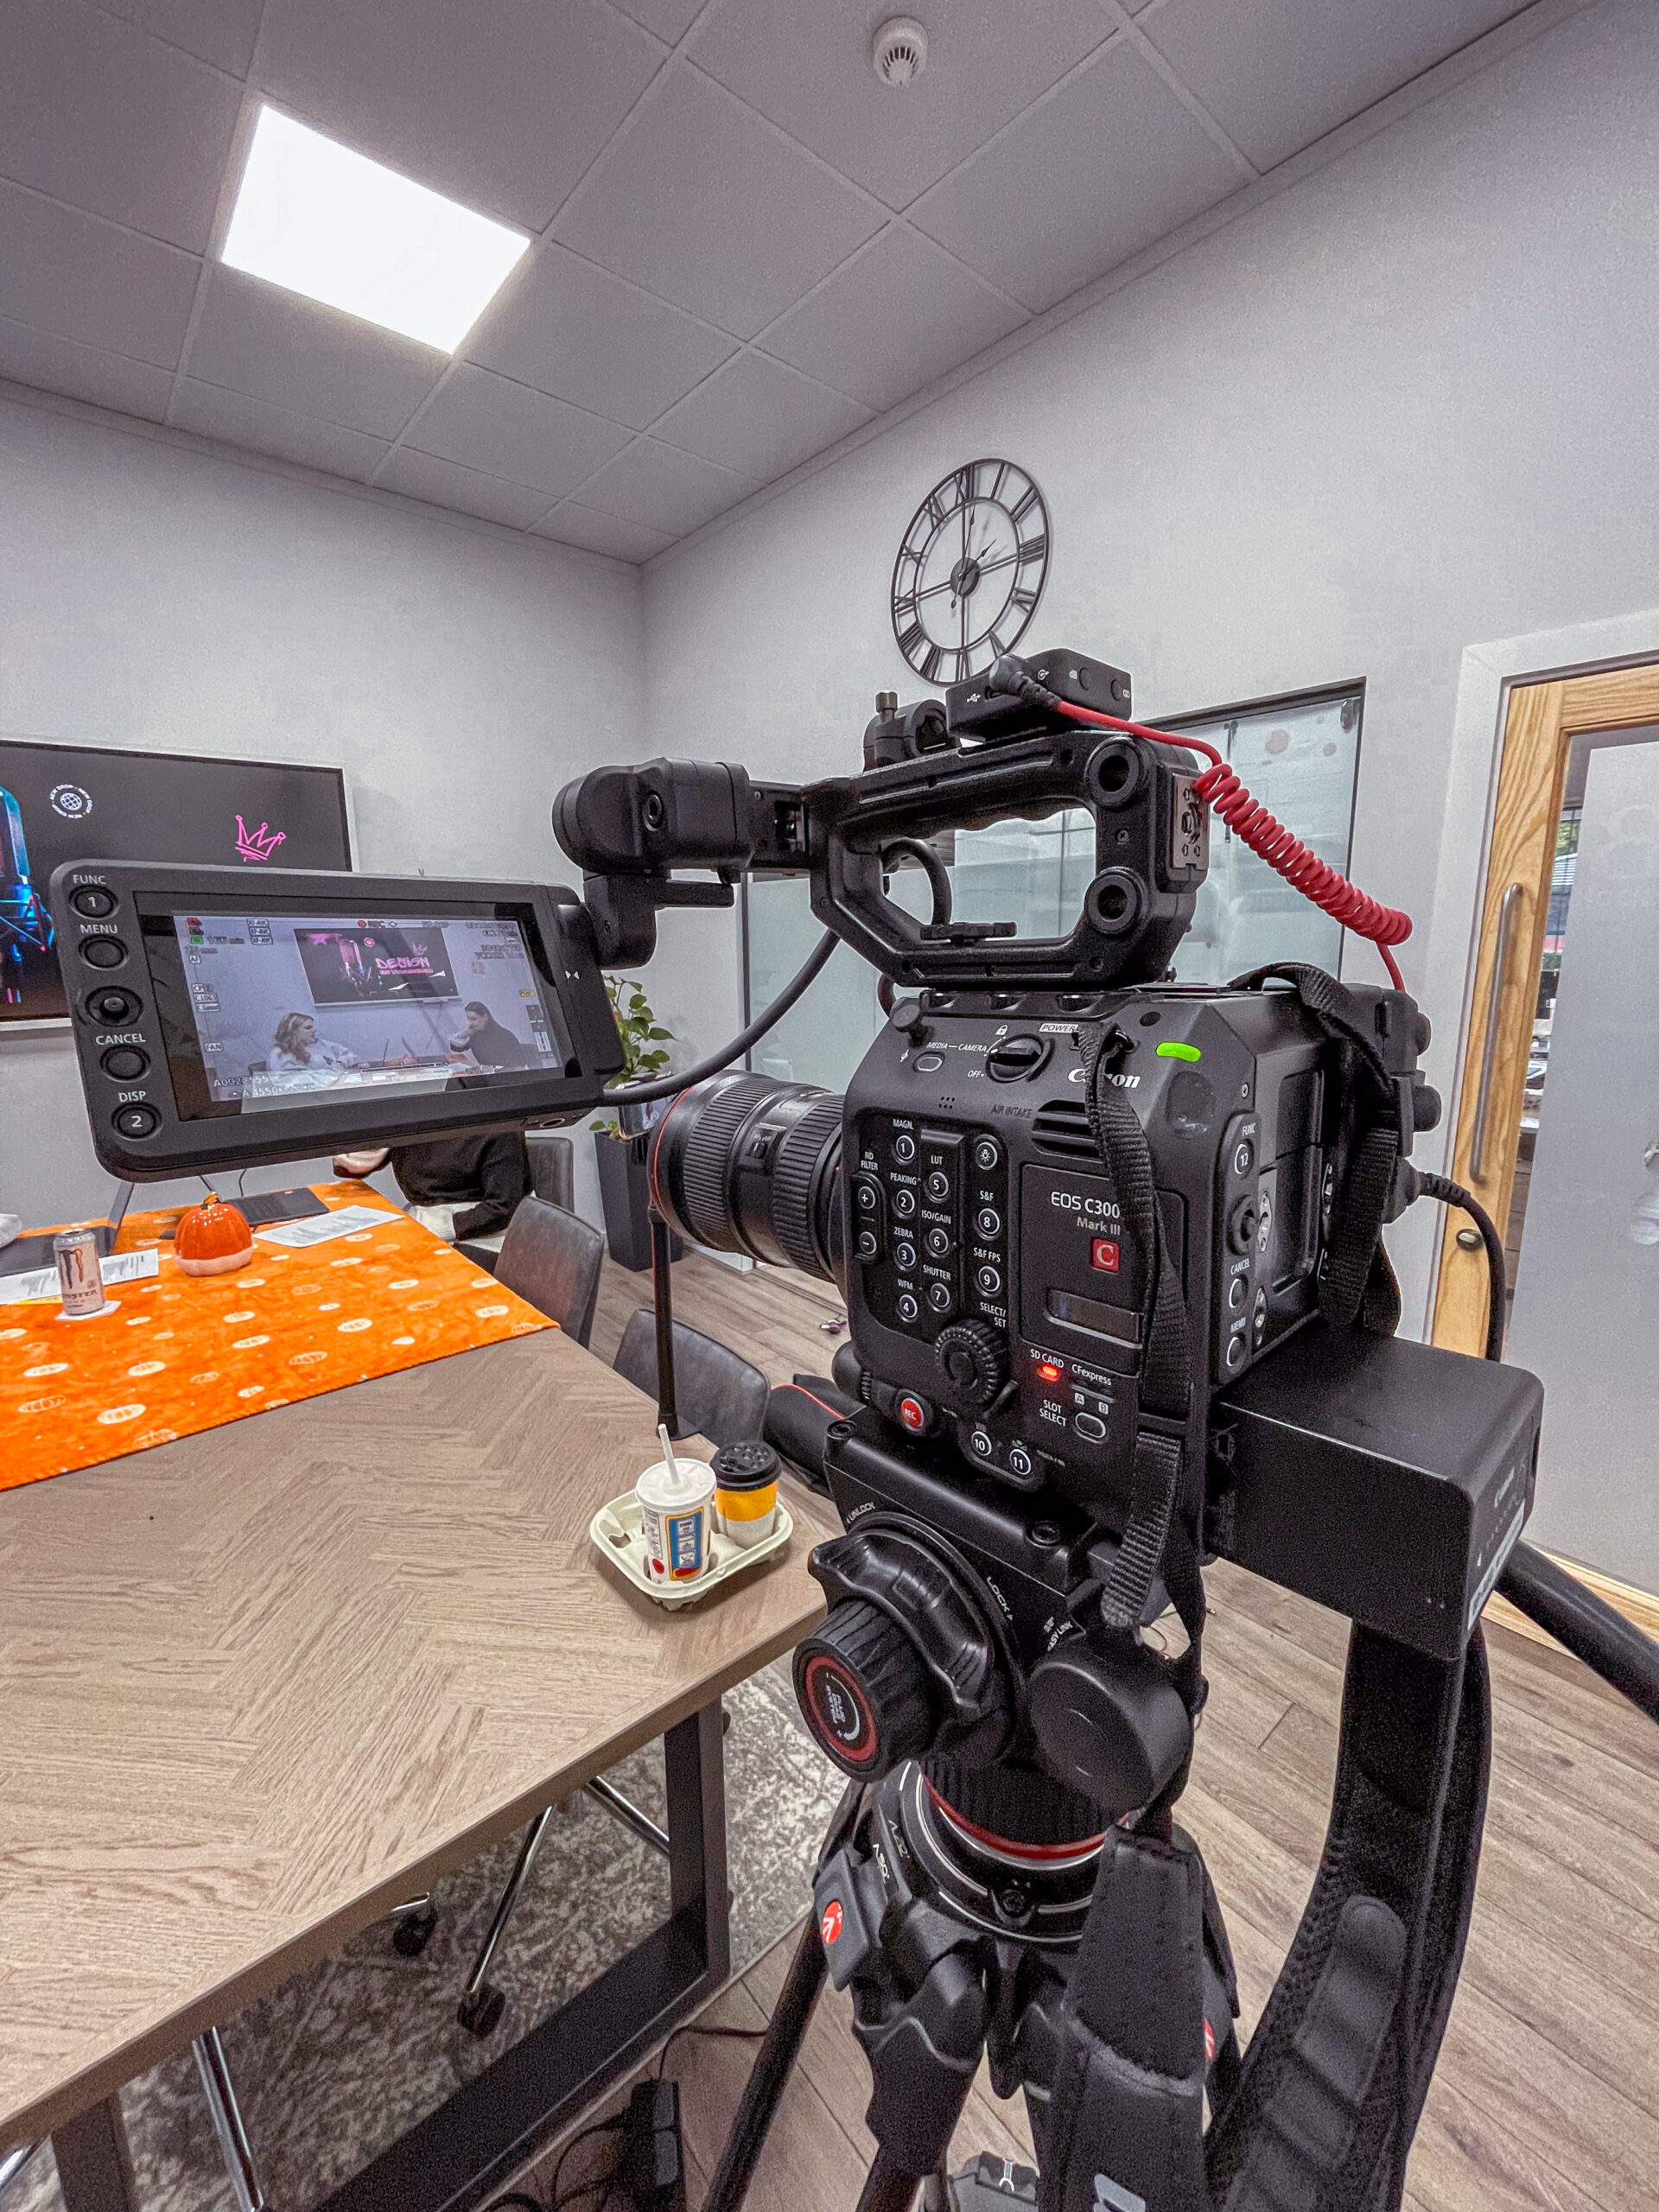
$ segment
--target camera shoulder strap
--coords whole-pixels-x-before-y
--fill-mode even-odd
[[[1198,1852],[1166,1832],[1185,1767],[1134,1830],[1110,1833],[1062,2012],[1039,2196],[1041,2212],[1395,2212],[1408,2148],[1442,2037],[1466,1938],[1484,1808],[1491,1723],[1484,1651],[1478,1630],[1465,1656],[1449,1666],[1358,1629],[1351,1641],[1335,1797],[1320,1867],[1290,1953],[1240,2069],[1206,2016],[1206,1979],[1236,2005],[1225,1942]],[[1192,1535],[1181,1509],[1184,1433],[1191,1402],[1191,1346],[1184,1299],[1165,1236],[1145,1131],[1125,1096],[1100,1079],[1133,1044],[1112,1024],[1089,1039],[1084,1090],[1092,1134],[1147,1275],[1147,1315],[1128,1522],[1100,1610],[1108,1636],[1133,1636],[1160,1571],[1189,1634],[1189,1649],[1170,1671],[1195,1716],[1204,1700],[1198,1653],[1205,1608]],[[1367,1325],[1390,1333],[1399,1312],[1379,1235],[1399,1139],[1394,1090],[1363,1023],[1363,1005],[1321,970],[1261,970],[1245,984],[1286,980],[1344,1052],[1344,1096],[1358,1098],[1352,1166],[1338,1210],[1345,1231],[1330,1296]],[[1205,2094],[1222,2101],[1205,2137]]]
[[[1136,1427],[1129,1516],[1100,1605],[1101,1625],[1111,1635],[1133,1637],[1140,1624],[1155,1579],[1161,1571],[1189,1639],[1189,1650],[1175,1670],[1176,1685],[1191,1713],[1203,1702],[1198,1655],[1203,1604],[1195,1550],[1181,1515],[1185,1435],[1192,1405],[1192,1351],[1185,1301],[1158,1204],[1150,1147],[1139,1117],[1125,1095],[1103,1079],[1133,1046],[1116,1023],[1095,1027],[1085,1046],[1084,1096],[1091,1134],[1112,1184],[1126,1240],[1141,1263],[1147,1291],[1147,1319],[1136,1401]]]
[[[1356,1630],[1350,1649],[1335,1796],[1320,1867],[1291,1949],[1237,2073],[1211,2066],[1205,2003],[1205,1885],[1201,1859],[1181,1841],[1119,1831],[1110,1835],[1064,2005],[1042,2156],[1039,2212],[1396,2212],[1403,2190],[1405,2161],[1446,2026],[1467,1934],[1484,1810],[1491,1713],[1484,1649],[1478,1630],[1464,1660],[1446,1665],[1365,1630]],[[1219,2104],[1206,2136],[1202,2123],[1205,2091]]]

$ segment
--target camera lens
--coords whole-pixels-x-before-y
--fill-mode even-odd
[[[671,1225],[705,1247],[781,1264],[845,1285],[841,1164],[842,1101],[839,1096],[811,1085],[777,1083],[744,1072],[728,1072],[694,1086],[677,1099],[656,1129],[650,1158],[652,1201]]]

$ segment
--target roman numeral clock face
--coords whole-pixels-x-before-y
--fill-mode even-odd
[[[890,591],[894,637],[907,663],[929,683],[947,685],[984,672],[1019,640],[1037,606],[1047,573],[1050,526],[1042,495],[1026,473],[1004,460],[981,459],[958,469],[933,487],[914,515],[898,554]]]

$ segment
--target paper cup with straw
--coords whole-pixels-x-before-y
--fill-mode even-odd
[[[662,1460],[645,1470],[636,1484],[646,1545],[647,1571],[652,1581],[668,1584],[689,1582],[704,1573],[710,1563],[714,1517],[715,1478],[706,1462],[677,1456],[664,1425],[658,1424],[658,1434],[664,1452]]]

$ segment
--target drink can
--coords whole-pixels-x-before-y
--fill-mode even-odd
[[[62,1312],[69,1317],[85,1317],[101,1312],[106,1304],[96,1233],[92,1229],[70,1230],[54,1237],[53,1247],[58,1271]]]

